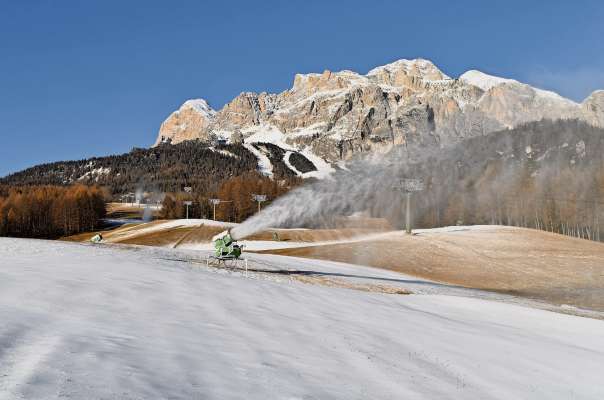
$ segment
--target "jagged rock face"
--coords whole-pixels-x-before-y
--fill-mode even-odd
[[[274,102],[277,96],[273,94],[263,93],[259,94],[249,92],[241,94],[229,103],[224,106],[216,115],[212,124],[212,128],[218,131],[227,131],[229,132],[246,127],[258,125],[268,117],[274,108]]]
[[[580,111],[577,104],[545,91],[538,91],[527,85],[516,83],[504,83],[489,89],[480,99],[477,105],[479,110],[488,116],[500,122],[506,126],[510,127],[527,122],[542,119],[568,119],[580,117]]]
[[[175,144],[186,140],[201,139],[207,139],[208,127],[213,120],[215,115],[215,110],[214,112],[204,99],[187,100],[178,110],[174,112],[162,123],[155,146],[163,142],[169,142]]]
[[[446,144],[535,120],[579,118],[598,126],[604,126],[604,92],[596,92],[580,105],[554,93],[534,88],[516,81],[487,75],[478,71],[468,71],[457,79],[450,78],[428,60],[402,60],[371,70],[366,76],[350,71],[296,74],[292,89],[278,94],[258,93],[242,93],[216,113],[208,107],[183,107],[168,118],[162,125],[157,143],[168,138],[174,143],[197,138],[206,139],[214,135],[229,138],[236,131],[242,132],[244,138],[261,135],[263,131],[280,132],[282,142],[301,150],[305,148],[331,162],[349,158],[359,152],[385,152],[395,145],[409,143],[429,146]],[[208,105],[202,100],[194,100],[200,104]]]
[[[604,90],[598,90],[591,94],[582,104],[582,110],[585,120],[591,124],[597,126],[604,127]]]
[[[451,79],[441,71],[433,64],[430,61],[419,59],[417,60],[400,60],[385,66],[378,67],[370,71],[366,76],[376,83],[391,86],[396,88],[407,87],[417,90],[423,90],[429,82],[447,80]]]

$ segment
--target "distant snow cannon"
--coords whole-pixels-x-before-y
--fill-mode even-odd
[[[234,260],[239,259],[242,253],[242,246],[238,245],[236,241],[232,239],[230,230],[217,235],[213,238],[214,246],[214,258],[221,260]]]

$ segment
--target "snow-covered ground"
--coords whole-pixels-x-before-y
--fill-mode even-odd
[[[272,177],[272,165],[266,155],[252,146],[251,143],[269,142],[278,146],[286,151],[297,151],[309,160],[315,166],[316,170],[304,173],[299,173],[289,162],[289,154],[285,157],[285,163],[292,171],[297,173],[304,178],[316,178],[321,179],[329,177],[335,171],[333,167],[323,159],[317,156],[308,148],[299,149],[287,144],[285,140],[285,135],[275,126],[268,124],[261,125],[245,129],[244,132],[247,136],[245,140],[246,144],[244,146],[258,158],[258,166],[260,171],[264,174]]]
[[[167,231],[171,229],[178,228],[208,226],[221,227],[227,229],[237,225],[236,224],[227,222],[217,221],[206,219],[176,219],[178,220],[158,221],[126,227],[118,231],[113,232],[109,242],[116,239],[123,240],[139,236],[163,231]]]
[[[173,228],[182,227],[200,226],[202,225],[207,226],[211,226],[229,228],[237,225],[237,224],[228,222],[218,221],[213,220],[209,219],[195,219],[192,218],[188,219],[178,219],[159,222],[151,224],[147,227],[139,229],[140,232],[150,233],[149,232],[165,230]]]
[[[604,364],[604,322],[475,297],[465,297],[459,289],[417,280],[392,272],[328,262],[256,254],[249,256],[250,275],[193,262],[203,259],[204,253],[153,248],[89,245],[16,239],[0,239],[0,399],[166,399],[257,399],[390,399],[604,399],[602,376]],[[279,267],[307,272],[301,275],[405,286],[422,295],[386,294],[301,283],[287,274],[267,272]]]
[[[267,156],[262,152],[254,147],[252,144],[247,143],[243,146],[252,153],[258,160],[258,170],[263,174],[272,178],[273,176],[273,168],[272,164]]]

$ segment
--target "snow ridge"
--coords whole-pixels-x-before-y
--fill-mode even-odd
[[[189,108],[194,110],[208,117],[215,117],[216,111],[209,105],[205,99],[193,99],[185,101],[181,107],[181,109],[185,109]]]
[[[469,70],[460,76],[459,80],[471,85],[479,87],[485,92],[494,87],[505,84],[519,85],[532,89],[536,95],[542,98],[569,104],[576,105],[576,103],[569,99],[563,97],[552,91],[536,88],[513,79],[504,78],[487,74],[477,70]]]
[[[405,59],[401,59],[385,65],[377,67],[369,71],[365,76],[373,76],[385,72],[390,72],[398,70],[401,70],[410,75],[420,76],[423,80],[435,80],[450,79],[450,77],[445,74],[430,61],[421,58],[411,60]]]
[[[487,74],[477,70],[469,70],[460,76],[459,79],[467,83],[478,87],[485,91],[489,90],[493,87],[506,83],[520,83],[517,81],[512,79],[508,79],[495,76]]]

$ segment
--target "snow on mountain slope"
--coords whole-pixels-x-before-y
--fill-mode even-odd
[[[385,73],[389,75],[401,72],[408,76],[416,76],[426,80],[438,80],[451,79],[445,74],[441,72],[431,61],[419,58],[414,60],[402,59],[393,62],[386,65],[377,67],[371,70],[367,74],[367,76],[379,76]]]
[[[258,168],[260,172],[268,176],[273,176],[272,171],[273,167],[267,156],[249,144],[266,142],[271,143],[286,151],[287,157],[284,156],[284,161],[287,167],[295,173],[303,178],[315,178],[322,179],[327,177],[332,174],[335,170],[330,164],[320,157],[316,156],[312,151],[305,147],[298,149],[286,142],[287,138],[279,129],[271,125],[262,125],[249,128],[243,131],[247,136],[245,147],[255,155],[258,159]],[[289,163],[289,157],[292,152],[298,152],[314,165],[317,170],[304,173],[300,173],[294,166]]]
[[[470,70],[461,75],[459,79],[467,83],[478,87],[485,91],[489,91],[492,88],[504,84],[518,85],[532,90],[538,96],[557,102],[578,107],[578,104],[569,99],[565,98],[554,92],[546,90],[535,88],[515,80],[490,75],[477,70]]]
[[[254,147],[252,144],[247,143],[243,146],[252,153],[258,160],[258,171],[264,175],[273,178],[273,168],[272,164],[267,156],[262,152]]]
[[[480,71],[476,70],[469,70],[460,76],[459,79],[470,84],[478,87],[485,91],[487,91],[493,87],[505,83],[518,83],[517,81],[510,79],[503,78],[486,74]]]
[[[511,305],[461,297],[420,295],[401,296],[303,284],[283,279],[266,280],[253,272],[247,280],[243,274],[180,261],[189,253],[152,249],[78,245],[54,242],[0,238],[0,399],[110,398],[114,399],[191,398],[218,399],[316,398],[495,399],[525,398],[538,399],[602,399],[601,369],[604,364],[604,322]],[[321,271],[322,262],[308,261],[306,265]],[[367,273],[367,269],[359,268],[358,275]]]
[[[193,108],[193,109],[207,117],[213,117],[217,112],[211,108],[205,99],[193,99],[185,102],[182,107],[185,108]]]

